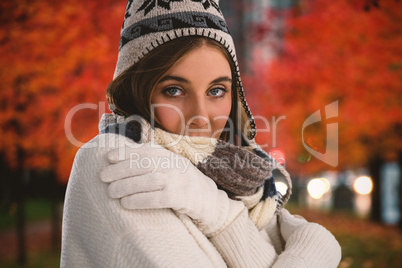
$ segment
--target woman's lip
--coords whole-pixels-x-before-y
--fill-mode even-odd
[[[187,128],[185,132],[187,136],[210,136],[211,134],[211,129],[207,128]]]
[[[192,124],[187,125],[186,124],[187,128],[194,129],[204,129],[209,127],[210,126],[209,122],[206,122],[204,125],[200,126],[197,124],[192,123]]]
[[[193,137],[211,137],[210,133],[192,133],[188,134],[188,136]]]

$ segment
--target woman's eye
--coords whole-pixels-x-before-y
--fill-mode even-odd
[[[183,91],[177,88],[171,87],[173,88],[168,88],[164,91],[165,93],[166,94],[170,96],[179,96],[183,94]]]
[[[209,95],[217,97],[221,97],[224,96],[227,91],[226,89],[222,88],[214,88],[209,91]]]

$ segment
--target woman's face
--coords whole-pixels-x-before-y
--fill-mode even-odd
[[[157,85],[151,97],[152,108],[156,117],[163,128],[172,133],[193,136],[202,136],[218,138],[222,132],[228,119],[231,109],[231,98],[232,78],[230,65],[225,56],[216,48],[206,45],[204,45],[191,51],[173,65],[163,77]]]

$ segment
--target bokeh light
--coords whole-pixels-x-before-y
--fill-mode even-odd
[[[283,195],[285,195],[287,191],[288,187],[286,183],[282,182],[275,182],[276,190],[282,194]]]
[[[370,194],[372,190],[373,186],[373,184],[371,178],[367,176],[359,176],[355,181],[353,185],[354,190],[359,194],[364,195]]]
[[[274,148],[269,151],[269,155],[274,159],[281,165],[283,165],[286,161],[286,156],[284,150],[283,150],[280,148]]]
[[[330,190],[330,184],[327,178],[315,178],[311,180],[310,180],[307,186],[307,189],[310,196],[314,199],[320,199],[324,194]]]

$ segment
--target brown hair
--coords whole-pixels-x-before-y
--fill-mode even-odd
[[[205,44],[218,49],[227,59],[230,64],[233,79],[232,88],[232,105],[229,117],[235,124],[233,133],[223,132],[221,138],[227,141],[231,140],[237,129],[242,126],[237,126],[237,107],[238,101],[236,73],[232,57],[223,45],[212,39],[198,36],[191,36],[175,39],[157,47],[151,51],[139,61],[126,70],[112,81],[107,88],[106,96],[109,104],[115,113],[123,116],[138,115],[148,121],[152,118],[151,105],[151,96],[156,86],[170,68],[180,59],[194,49],[200,47]],[[241,123],[247,116],[242,108],[241,115]],[[154,117],[154,122],[159,122]],[[225,128],[229,128],[228,123]]]

